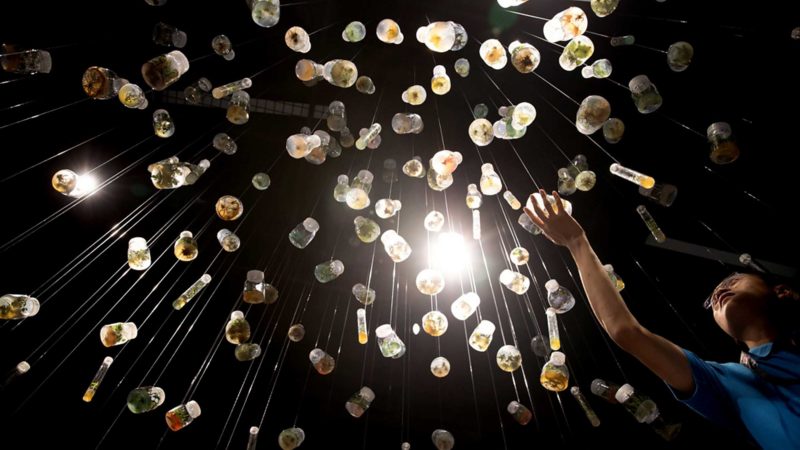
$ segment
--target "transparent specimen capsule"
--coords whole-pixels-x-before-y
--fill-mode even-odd
[[[514,41],[509,45],[508,50],[511,55],[511,61],[514,68],[519,72],[525,74],[533,72],[538,66],[541,60],[540,52],[535,47],[528,43],[523,43],[519,41]]]
[[[531,348],[534,353],[535,354],[540,357],[547,358],[550,352],[549,343],[548,339],[540,335],[532,337],[531,344]]]
[[[352,288],[352,292],[354,297],[361,303],[366,306],[372,304],[375,300],[376,296],[376,292],[372,289],[368,287],[361,283],[356,283]]]
[[[572,204],[570,201],[562,199],[562,205],[559,206],[569,215],[572,215]],[[537,192],[532,194],[533,198],[539,206],[540,208],[544,209],[544,202],[541,195]],[[534,207],[530,197],[527,202],[526,207],[536,215],[538,216],[537,210]],[[556,200],[554,196],[547,194],[547,199],[554,208],[560,207],[556,205]]]
[[[617,7],[620,0],[591,0],[590,5],[593,12],[599,17],[605,17],[613,13]]]
[[[323,77],[331,84],[338,87],[347,88],[351,87],[356,83],[358,76],[358,71],[356,65],[349,60],[335,59],[337,60],[328,61],[323,68]]]
[[[588,19],[583,10],[577,7],[571,7],[558,13],[544,25],[543,29],[545,38],[550,42],[566,41],[584,34],[588,26]]]
[[[451,50],[455,42],[455,29],[452,22],[438,21],[440,22],[433,22],[427,25],[418,28],[416,34],[416,38],[418,42],[425,44],[428,49],[436,52],[443,53]]]
[[[253,360],[261,355],[261,349],[259,344],[253,343],[243,343],[236,346],[234,353],[236,359],[241,362],[244,362]]]
[[[654,178],[623,166],[614,162],[610,167],[610,172],[617,176],[647,189],[653,188],[655,184]]]
[[[486,320],[482,320],[471,334],[469,340],[469,345],[477,351],[482,352],[486,351],[489,347],[491,343],[495,329],[495,325],[490,321]]]
[[[287,138],[286,145],[286,149],[290,156],[295,159],[300,159],[306,157],[315,148],[321,146],[321,140],[319,136],[315,135],[294,134]]]
[[[238,148],[236,143],[228,134],[224,133],[217,133],[213,139],[212,144],[214,148],[227,155],[231,155],[235,154]]]
[[[622,138],[624,134],[625,130],[625,126],[623,121],[617,118],[610,118],[603,126],[603,135],[606,141],[610,144],[614,144],[619,142]]]
[[[651,189],[646,189],[642,187],[639,188],[639,193],[651,200],[665,207],[671,206],[674,202],[677,196],[678,190],[676,186],[668,184],[655,183]]]
[[[393,131],[398,134],[418,134],[423,130],[424,126],[421,116],[417,114],[409,113],[397,113],[393,116],[391,124]]]
[[[254,426],[250,428],[248,436],[248,441],[246,450],[256,450],[257,440],[258,435],[259,431],[259,427]]]
[[[305,248],[314,238],[319,229],[319,224],[315,219],[308,217],[294,228],[289,234],[289,239],[293,246],[301,249]]]
[[[381,233],[380,226],[373,220],[358,215],[354,220],[355,231],[356,235],[361,242],[367,243],[371,243],[378,239]]]
[[[50,53],[45,50],[35,49],[19,50],[15,46],[8,44],[2,44],[0,47],[0,65],[5,72],[26,75],[31,75],[39,73],[49,73],[52,68],[52,59]]]
[[[212,90],[212,94],[213,98],[217,99],[221,99],[226,97],[236,92],[252,87],[252,80],[249,78],[243,78],[243,79],[228,83],[224,85],[217,87]]]
[[[493,127],[494,136],[500,139],[511,140],[518,139],[524,136],[527,131],[527,127],[515,128],[512,124],[512,117],[508,117],[494,122]]]
[[[655,220],[649,212],[644,205],[639,205],[636,209],[642,219],[647,227],[650,231],[654,238],[658,243],[662,243],[666,241],[666,237],[664,233],[660,228]]]
[[[432,374],[438,378],[442,378],[446,377],[449,373],[451,368],[449,361],[444,357],[439,356],[433,359],[430,365],[430,369]]]
[[[647,396],[638,392],[629,384],[623,384],[617,391],[615,395],[615,399],[632,414],[637,421],[641,423],[652,423],[660,414],[655,402]]]
[[[349,148],[353,146],[355,142],[355,136],[350,132],[349,128],[345,127],[340,133],[340,137],[339,141],[342,147]]]
[[[618,403],[615,396],[620,386],[616,384],[607,382],[607,381],[598,378],[593,380],[590,386],[590,391],[597,396],[605,400],[610,403],[614,404]]]
[[[352,395],[345,404],[345,408],[352,417],[359,418],[364,414],[371,404],[371,403],[375,398],[375,394],[373,390],[368,387],[364,386],[357,392]]]
[[[473,110],[473,114],[475,118],[485,118],[488,114],[489,111],[487,106],[483,103],[479,103],[474,106]]]
[[[579,173],[575,180],[576,188],[581,191],[589,191],[595,186],[596,182],[596,176],[595,172],[591,171],[584,171]]]
[[[132,322],[128,322],[124,323],[120,322],[118,323],[108,324],[103,326],[100,331],[100,335],[101,343],[106,347],[110,347],[123,344],[137,337],[138,331],[136,324]]]
[[[165,393],[162,388],[154,386],[141,386],[130,391],[127,397],[126,402],[128,409],[135,414],[142,414],[153,410],[162,405],[165,399]]]
[[[366,316],[366,310],[363,308],[358,308],[356,312],[357,320],[358,341],[361,345],[368,343],[368,332]]]
[[[200,416],[201,412],[200,406],[197,402],[192,400],[184,404],[182,404],[168,411],[165,416],[168,427],[173,431],[178,431],[187,426],[195,419]]]
[[[521,273],[505,269],[500,274],[499,280],[505,287],[519,295],[526,293],[530,285],[530,279]]]
[[[230,195],[226,195],[219,198],[215,206],[216,213],[219,218],[226,221],[232,221],[240,218],[243,213],[243,203],[236,197]]]
[[[287,46],[293,51],[301,53],[307,53],[311,48],[311,42],[308,33],[302,28],[298,26],[292,26],[286,31],[284,39]]]
[[[250,325],[245,318],[243,312],[237,310],[232,313],[230,319],[225,328],[225,336],[227,341],[232,344],[238,345],[246,342],[250,339],[251,333]]]
[[[182,75],[188,71],[190,64],[188,59],[180,50],[175,50],[166,54],[155,57],[143,64],[141,68],[141,74],[147,84],[156,91],[160,91],[165,89],[177,81]]]
[[[591,57],[594,51],[594,43],[586,36],[581,35],[574,38],[566,45],[559,59],[559,63],[562,68],[567,71],[571,71],[583,64]]]
[[[309,354],[309,359],[317,372],[322,375],[330,374],[335,368],[335,359],[325,351],[319,348],[314,348]]]
[[[357,140],[355,145],[358,150],[363,150],[367,148],[368,144],[378,138],[382,129],[381,125],[378,123],[373,123],[368,130],[363,133],[360,133],[361,135]]]
[[[531,103],[524,102],[515,105],[512,115],[512,125],[515,129],[520,130],[529,126],[536,118],[536,109]]]
[[[254,174],[252,179],[252,183],[253,187],[260,191],[268,189],[271,183],[271,180],[268,174],[261,172]]]
[[[406,347],[404,343],[395,332],[392,328],[390,324],[385,324],[378,327],[375,332],[379,349],[384,357],[396,359],[402,356],[406,352]]]
[[[137,84],[127,83],[119,89],[118,97],[123,106],[133,109],[144,109],[148,106],[148,102],[142,89]]]
[[[610,38],[610,45],[614,47],[625,46],[629,46],[634,45],[635,41],[635,36],[631,35],[624,35],[622,36],[616,36]]]
[[[256,304],[265,303],[266,298],[264,278],[265,276],[264,272],[259,270],[251,270],[247,272],[246,279],[243,290],[243,299],[245,303]]]
[[[305,59],[301,59],[296,63],[295,70],[295,74],[298,79],[305,82],[308,82],[323,76],[324,68],[322,65],[318,64],[311,60]]]
[[[231,41],[226,35],[222,34],[215,36],[212,40],[211,45],[213,50],[217,55],[222,56],[225,60],[229,61],[235,58],[235,51],[233,50]]]
[[[413,85],[407,89],[402,93],[401,98],[405,103],[412,105],[420,105],[424,103],[427,97],[427,93],[424,87],[420,85]]]
[[[163,138],[171,137],[175,132],[175,125],[168,111],[163,109],[159,109],[154,112],[152,118],[154,132],[156,136]]]
[[[444,95],[450,91],[451,87],[451,81],[449,77],[446,73],[445,67],[441,65],[434,66],[433,76],[431,80],[431,89],[434,94],[440,95]]]
[[[452,47],[451,47],[450,51],[458,51],[464,48],[468,41],[468,34],[466,30],[463,25],[456,23],[451,21],[450,23],[454,30],[455,34],[455,40]]]
[[[513,372],[521,366],[522,360],[520,351],[514,345],[503,345],[498,351],[496,355],[496,361],[501,370],[508,372]]]
[[[364,189],[358,188],[353,188],[351,185],[351,189],[347,192],[345,200],[347,205],[352,209],[357,210],[362,210],[369,206],[370,200],[367,193]]]
[[[34,316],[39,312],[40,304],[36,298],[27,295],[15,294],[7,294],[0,297],[0,320],[13,320],[22,319]]]
[[[482,176],[481,174],[480,182],[481,192],[485,195],[497,195],[502,189],[502,183],[499,177],[490,163],[486,163],[481,166]]]
[[[581,72],[583,78],[596,78],[601,79],[609,77],[611,75],[613,68],[611,62],[607,59],[599,59],[590,66],[584,66]]]
[[[481,240],[481,229],[480,212],[477,208],[472,211],[472,236],[474,240]]]
[[[437,232],[441,231],[444,225],[445,219],[443,214],[437,211],[432,211],[427,214],[424,220],[424,226],[427,231]]]
[[[113,357],[105,357],[100,366],[89,385],[82,398],[84,402],[91,402],[96,392],[103,380],[110,366],[113,362]]]
[[[437,450],[452,450],[455,443],[453,435],[449,431],[442,429],[436,429],[432,434],[432,440]]]
[[[629,88],[631,92],[631,96],[638,111],[643,114],[649,114],[659,109],[663,102],[663,99],[655,86],[646,75],[638,75],[630,80],[629,84]]]
[[[511,208],[514,210],[518,210],[522,207],[521,203],[511,191],[507,190],[503,193],[503,197]]]
[[[510,261],[517,266],[521,266],[527,264],[529,260],[529,252],[525,248],[521,247],[517,247],[512,249],[510,253]]]
[[[76,189],[79,177],[75,172],[67,169],[63,169],[55,173],[51,180],[51,183],[54,189],[60,193],[70,196]]]
[[[202,100],[205,94],[209,93],[212,88],[212,83],[206,78],[204,77],[199,79],[194,83],[184,89],[184,97],[187,103],[192,104],[199,104]]]
[[[287,335],[289,339],[293,342],[300,342],[304,338],[305,334],[305,327],[301,324],[293,324],[289,329]]]
[[[454,64],[454,70],[457,74],[463,78],[465,78],[469,75],[470,69],[470,65],[469,61],[465,58],[459,58]]]
[[[419,325],[420,324],[414,323],[412,327],[412,332],[414,335],[418,335],[421,329]]]
[[[342,33],[342,38],[344,41],[353,43],[362,41],[366,35],[366,29],[363,23],[357,21],[353,21],[348,24],[345,28]]]
[[[402,237],[393,230],[390,229],[384,232],[381,236],[381,241],[384,245],[384,248],[386,252],[394,262],[403,262],[410,256],[412,249],[403,237]]]
[[[345,268],[343,263],[339,260],[331,260],[319,264],[315,267],[314,274],[317,280],[321,283],[327,283],[336,279],[343,273]]]
[[[497,39],[488,39],[482,43],[479,50],[479,54],[482,60],[490,67],[496,70],[504,68],[508,60],[505,48],[503,46]]]
[[[794,27],[791,32],[790,37],[795,40],[800,40],[800,27]]]
[[[154,27],[152,35],[152,41],[158,45],[169,47],[183,48],[187,42],[187,37],[186,33],[178,29],[178,28],[162,22],[158,22]]]
[[[82,86],[85,93],[91,98],[98,100],[106,100],[117,96],[120,90],[128,81],[120,77],[113,71],[104,67],[90,66],[84,73],[82,77]]]
[[[403,173],[410,177],[417,178],[424,178],[426,174],[425,168],[420,157],[415,157],[405,163],[402,169]]]
[[[463,160],[463,155],[459,152],[455,152],[447,150],[438,151],[431,160],[431,168],[441,175],[448,175],[452,174]]]
[[[710,145],[710,160],[716,164],[722,165],[731,163],[739,158],[740,150],[735,140],[733,139],[731,126],[725,122],[716,122],[709,126],[707,130],[707,138]]]
[[[475,145],[480,146],[486,146],[490,144],[494,138],[493,128],[492,123],[484,118],[476,118],[470,125],[468,131],[470,138]]]
[[[575,299],[571,292],[562,286],[560,286],[556,280],[552,279],[546,282],[545,287],[547,291],[547,297],[549,305],[558,313],[562,314],[567,312],[573,308],[575,304]]]
[[[416,286],[421,293],[425,295],[436,295],[444,290],[445,282],[444,277],[441,272],[435,269],[424,269],[417,274],[416,281]]]
[[[249,111],[250,97],[248,93],[244,91],[237,91],[232,94],[227,106],[226,117],[228,121],[236,125],[241,125],[247,123],[249,120]]]
[[[535,225],[527,214],[527,213],[523,212],[519,217],[517,223],[524,229],[530,233],[534,235],[538,235],[542,233],[541,229],[536,225]]]
[[[568,172],[571,176],[576,177],[580,172],[585,171],[589,169],[587,158],[581,154],[577,154],[573,159],[567,167]]]
[[[547,308],[546,313],[548,329],[548,336],[550,347],[550,349],[555,351],[560,349],[560,338],[557,319],[557,313],[555,309],[551,308]]]
[[[385,199],[381,199],[376,202],[375,207],[376,214],[379,218],[383,219],[387,219],[392,217],[396,215],[402,208],[402,204],[399,200]]]
[[[612,283],[615,287],[618,292],[624,290],[625,284],[621,277],[617,274],[611,264],[607,264],[603,266],[603,267]]]
[[[229,252],[235,252],[240,248],[241,242],[240,238],[234,233],[227,229],[221,229],[217,234],[217,239],[224,251]]]
[[[182,231],[180,234],[174,245],[174,253],[177,259],[187,262],[195,259],[198,254],[198,246],[196,241],[190,231]]]
[[[422,316],[422,329],[428,334],[435,337],[443,335],[447,331],[448,325],[448,321],[445,315],[438,311],[431,311]]]
[[[336,201],[340,203],[345,203],[347,194],[350,189],[349,180],[348,175],[342,174],[337,177],[337,185],[334,187],[333,196]]]
[[[360,76],[356,81],[356,90],[361,93],[369,95],[373,94],[376,90],[376,88],[373,81],[370,77],[366,76]]]
[[[278,441],[279,445],[282,450],[293,450],[300,446],[303,442],[305,438],[305,434],[303,430],[297,427],[294,427],[283,430],[278,437]]]
[[[568,387],[569,381],[569,372],[565,364],[566,358],[563,352],[554,351],[550,356],[550,360],[543,366],[540,378],[540,382],[545,389],[556,392],[564,391]]]
[[[456,319],[464,321],[475,312],[480,304],[480,298],[475,292],[468,292],[456,299],[451,306],[451,312]]]
[[[598,427],[600,424],[600,420],[578,386],[572,386],[569,391],[579,404],[590,423],[594,427]]]
[[[392,44],[400,44],[404,41],[404,36],[401,31],[400,26],[394,20],[386,18],[380,21],[377,26],[376,33],[378,39],[385,43]]]
[[[681,72],[687,69],[693,57],[694,53],[693,47],[690,43],[683,41],[679,41],[669,46],[667,53],[667,61],[671,70],[675,72]]]
[[[147,269],[151,264],[151,255],[145,239],[140,237],[136,237],[129,240],[127,256],[129,267],[134,270],[142,271]]]
[[[526,425],[532,420],[533,416],[531,411],[527,407],[516,401],[511,401],[507,406],[507,412],[521,425]]]
[[[330,103],[328,107],[328,113],[326,118],[327,126],[331,131],[340,132],[345,129],[347,122],[346,109],[343,102],[336,100]]]
[[[274,26],[278,23],[280,16],[280,0],[247,0],[251,10],[251,17],[256,24],[262,27],[267,28]]]
[[[212,277],[208,274],[204,274],[180,295],[172,304],[172,305],[175,310],[180,310],[188,303],[204,288],[211,282]]]

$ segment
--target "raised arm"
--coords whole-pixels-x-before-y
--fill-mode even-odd
[[[544,209],[531,196],[536,212],[525,208],[525,212],[553,243],[567,247],[575,261],[592,310],[603,327],[617,345],[634,356],[653,372],[676,390],[687,393],[695,389],[691,369],[687,358],[679,346],[641,326],[628,309],[611,281],[578,222],[563,210],[561,200],[557,192],[552,193],[557,200],[555,209],[548,201],[544,201]],[[543,198],[547,198],[546,192],[539,190]]]

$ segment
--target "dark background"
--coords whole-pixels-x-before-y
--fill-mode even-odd
[[[296,423],[307,432],[303,448],[397,448],[405,440],[415,448],[430,448],[430,433],[438,427],[453,432],[458,448],[586,447],[679,448],[710,441],[729,448],[744,447],[742,438],[710,425],[673,400],[663,383],[613,346],[591,316],[567,253],[516,225],[517,214],[499,197],[484,197],[482,250],[470,237],[471,218],[462,200],[468,183],[479,181],[481,159],[493,163],[508,187],[521,199],[536,189],[523,164],[540,187],[555,189],[557,169],[582,152],[599,178],[595,189],[569,198],[603,261],[613,264],[628,285],[622,295],[643,325],[710,360],[733,361],[738,352],[700,304],[731,266],[644,245],[648,232],[633,208],[645,202],[632,185],[607,173],[611,159],[572,125],[578,102],[591,93],[605,96],[627,127],[622,143],[609,146],[598,133],[591,137],[622,163],[679,187],[679,198],[670,209],[646,203],[668,237],[796,267],[798,243],[793,209],[796,205],[796,63],[800,43],[789,38],[798,12],[739,2],[623,1],[615,14],[599,20],[584,2],[533,1],[513,9],[546,18],[573,4],[587,10],[590,31],[607,35],[635,34],[638,44],[662,51],[679,39],[693,43],[696,57],[685,73],[670,71],[664,54],[641,46],[612,48],[606,39],[592,34],[596,56],[614,62],[613,80],[624,85],[635,75],[646,73],[664,96],[664,107],[650,116],[637,113],[626,88],[559,69],[557,47],[525,34],[542,35],[543,21],[506,13],[492,1],[321,1],[283,6],[279,25],[267,30],[254,25],[243,1],[202,3],[173,0],[161,8],[130,2],[15,2],[4,7],[3,40],[29,48],[51,48],[53,72],[29,77],[0,73],[0,134],[3,143],[2,190],[6,206],[1,226],[2,293],[34,293],[44,305],[36,318],[0,325],[0,370],[8,373],[23,358],[34,367],[0,391],[5,448],[37,448],[55,439],[73,448],[145,448],[244,448],[249,427],[263,421],[259,448],[274,448],[279,431]],[[319,167],[285,157],[284,140],[304,126],[326,128],[315,119],[252,113],[248,125],[232,126],[222,110],[169,104],[152,92],[148,111],[127,110],[116,101],[86,101],[79,80],[88,65],[105,66],[145,88],[138,71],[145,60],[170,50],[150,42],[151,27],[160,20],[187,31],[191,70],[169,89],[180,90],[204,75],[217,85],[265,71],[253,77],[252,97],[324,105],[337,98],[346,104],[351,131],[368,126],[374,115],[383,128],[381,148],[359,152],[352,148]],[[450,303],[468,288],[467,277],[450,274],[437,306],[450,317],[450,331],[439,339],[409,330],[432,305],[413,285],[429,247],[421,220],[430,209],[446,210],[453,230],[464,233],[483,316],[499,325],[490,350],[483,355],[466,347],[466,336],[477,323],[473,316],[464,326],[449,315]],[[358,244],[351,228],[357,213],[331,199],[337,175],[368,168],[376,174],[371,201],[390,196],[403,200],[400,231],[415,250],[410,259],[395,268],[381,246]],[[545,327],[543,283],[552,276],[577,294],[578,305],[559,319],[572,382],[582,387],[604,424],[592,429],[570,395],[546,392],[537,382],[543,360],[531,353],[530,338]],[[589,394],[589,383],[595,377],[632,384],[655,399],[666,416],[685,425],[679,439],[669,445],[622,410]],[[523,101],[534,103],[539,115],[523,139],[476,149],[466,134],[474,104],[487,103],[494,122],[497,106]],[[381,181],[383,160],[394,157],[399,167],[414,154],[426,161],[443,146],[465,155],[452,187],[441,194],[402,174],[392,186]],[[378,86],[371,97],[323,83],[307,88],[293,76],[293,64],[303,56],[322,63],[333,58],[352,59]],[[543,53],[537,73],[560,89],[562,94],[535,75],[487,68],[479,58],[477,40],[528,41]],[[146,165],[175,154],[191,162],[214,157],[210,170],[193,186],[158,193],[147,178]],[[100,179],[119,178],[38,229],[37,225],[73,201],[49,187],[51,175],[61,168],[95,172]],[[228,342],[217,345],[229,313],[240,305],[265,353],[252,363],[238,363]],[[427,19],[463,23],[471,38],[463,51],[432,55],[414,36]],[[531,251],[529,295],[518,297],[496,282],[515,239]],[[730,122],[743,154],[733,165],[715,166],[709,160],[704,128],[716,121]],[[434,62],[445,65],[454,86],[449,94],[413,108],[401,102],[400,93],[413,83],[428,87]],[[240,292],[247,270],[266,267],[267,277],[282,293],[275,305],[241,305]],[[368,280],[379,296],[369,313],[371,336],[367,346],[357,344],[352,284]],[[152,413],[136,416],[122,409],[129,390],[154,383],[166,390],[166,403]],[[166,255],[143,274],[123,271],[128,238],[150,238],[153,256]],[[105,349],[96,339],[101,324],[129,320],[140,325],[139,337],[124,346]],[[204,410],[195,423],[178,433],[167,432],[162,414],[191,396]],[[383,359],[375,345],[374,327],[391,322],[409,348],[404,359]],[[185,228],[199,234],[200,256],[192,263],[173,263],[171,245]],[[305,251],[291,247],[285,235],[309,214],[321,223],[321,231]],[[419,135],[396,136],[389,127],[392,115],[400,110],[421,113],[426,129]],[[220,221],[212,210],[217,198],[228,193],[243,199],[246,216],[233,224]],[[494,353],[504,343],[518,343],[524,367],[512,377],[496,368]],[[168,304],[205,271],[215,277],[209,288],[180,312]],[[353,420],[342,404],[364,384],[378,395],[367,415]],[[334,255],[347,266],[342,278],[323,286],[313,282],[312,267]],[[314,32],[311,52],[304,56],[288,50],[282,36],[292,24]],[[162,105],[172,113],[178,132],[166,141],[152,136],[150,113]],[[306,356],[316,343],[337,358],[336,371],[324,377],[311,370]],[[108,355],[117,358],[92,403],[79,400],[101,360]],[[379,43],[375,27],[385,16],[398,20],[406,38],[401,46]],[[504,410],[517,387],[521,402],[534,409],[535,421],[521,428]],[[235,228],[244,243],[237,254],[220,254],[215,234],[222,227]],[[231,37],[237,57],[229,63],[211,52],[210,40],[221,32]],[[359,44],[344,43],[339,34],[351,19],[365,22],[369,35]],[[225,131],[238,140],[239,152],[227,157],[209,146],[213,135]],[[434,379],[427,366],[440,353],[453,364],[448,378]],[[308,330],[304,341],[286,346],[285,330],[299,320]],[[256,171],[269,171],[273,185],[262,193],[249,186]],[[468,57],[473,71],[466,80],[453,73],[454,60]],[[397,219],[378,220],[384,230],[397,225]],[[85,259],[75,257],[101,241]],[[121,222],[134,210],[139,220]],[[105,234],[121,221],[118,234]]]

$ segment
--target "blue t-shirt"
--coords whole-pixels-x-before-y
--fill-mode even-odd
[[[765,449],[800,449],[800,352],[777,349],[773,350],[773,344],[769,343],[750,349],[749,353],[762,375],[756,373],[753,369],[738,363],[720,363],[703,361],[690,351],[683,349],[691,367],[695,388],[689,396],[672,390],[676,398],[704,417],[722,426],[746,432],[759,445]]]

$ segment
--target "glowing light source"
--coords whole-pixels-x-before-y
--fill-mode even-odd
[[[68,195],[78,198],[93,194],[99,183],[98,182],[97,178],[92,175],[86,174],[78,176],[76,186],[74,190]]]
[[[441,270],[448,272],[454,272],[460,270],[469,262],[469,253],[461,234],[450,232],[440,233],[437,243],[433,247],[431,256],[433,265]]]

